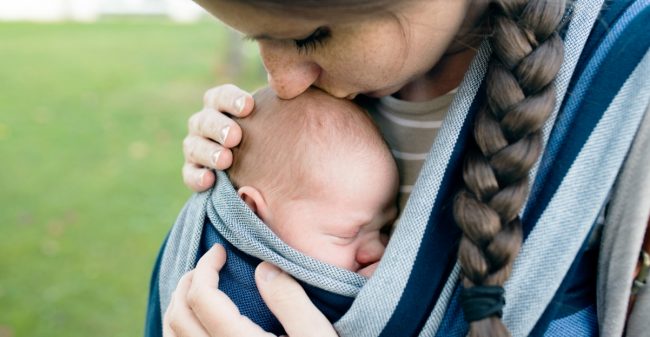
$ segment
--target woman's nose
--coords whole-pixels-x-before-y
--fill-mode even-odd
[[[286,99],[290,99],[299,95],[309,88],[320,76],[321,68],[314,62],[304,55],[300,55],[293,46],[281,45],[277,45],[260,43],[260,51],[268,76],[268,83],[280,98]]]

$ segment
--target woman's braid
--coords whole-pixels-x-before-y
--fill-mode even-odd
[[[491,44],[494,52],[487,73],[487,101],[477,114],[474,124],[474,137],[465,158],[463,175],[465,186],[458,194],[454,202],[454,218],[464,234],[460,242],[459,257],[463,273],[463,286],[468,291],[465,295],[471,302],[474,289],[481,291],[499,289],[509,277],[513,262],[519,251],[522,239],[521,221],[518,215],[528,195],[528,174],[538,158],[542,149],[541,128],[555,107],[555,89],[552,82],[560,68],[563,58],[563,42],[557,32],[565,7],[565,0],[496,0],[490,20],[492,27]],[[509,332],[500,319],[501,314],[500,307],[495,310],[480,310],[483,314],[470,311],[474,302],[469,312],[464,305],[466,319],[470,322],[470,336],[478,337],[509,336]]]

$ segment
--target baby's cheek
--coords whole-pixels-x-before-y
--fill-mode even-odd
[[[356,248],[352,245],[343,245],[332,243],[326,243],[319,247],[318,256],[312,255],[314,257],[323,262],[348,270],[355,271],[358,267],[355,256]]]
[[[286,244],[306,255],[325,263],[330,264],[345,269],[355,271],[358,267],[355,256],[358,245],[348,244],[350,245],[343,245],[332,236],[323,234],[322,235],[311,233],[308,235],[287,235],[287,233],[282,233],[286,235],[278,235]]]

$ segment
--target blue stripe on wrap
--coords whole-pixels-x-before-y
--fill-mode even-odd
[[[213,245],[218,244],[222,245],[226,251],[227,257],[226,262],[219,273],[218,289],[225,293],[236,306],[239,310],[240,314],[249,318],[263,329],[277,335],[284,334],[285,332],[281,325],[273,315],[270,310],[264,302],[257,288],[254,278],[255,269],[260,260],[243,252],[226,240],[220,234],[211,223],[209,218],[206,217],[203,229],[203,233],[198,252],[197,260],[207,252]]]
[[[646,1],[645,7],[642,11],[632,10],[624,15],[621,19],[622,24],[628,23],[620,37],[612,47],[612,51],[604,62],[591,89],[592,96],[585,100],[584,110],[586,115],[597,115],[592,111],[605,111],[620,88],[650,47],[650,33],[647,28],[647,23],[650,19],[650,4]],[[572,290],[576,290],[576,283],[582,284],[579,273],[574,271],[580,268],[577,264],[580,259],[580,255],[571,267],[572,272],[569,272],[549,306],[533,331],[535,335],[541,335],[548,329],[554,317],[563,317],[574,313],[560,311],[563,310],[562,302],[566,302],[565,297],[571,298]],[[626,48],[632,45],[636,48]]]
[[[162,321],[160,305],[159,284],[159,274],[163,253],[169,237],[169,232],[163,242],[157,256],[150,281],[148,302],[146,315],[144,335],[146,337],[162,337]]]
[[[606,45],[600,45],[599,49],[611,50],[603,60],[599,69],[592,74],[585,66],[593,65],[593,62],[583,62],[581,69],[577,68],[574,74],[581,74],[573,82],[568,92],[583,91],[584,95],[581,98],[582,105],[565,104],[558,119],[564,118],[567,130],[572,131],[569,138],[567,132],[563,133],[564,137],[559,138],[555,128],[549,140],[557,142],[558,154],[552,160],[546,155],[544,159],[552,163],[545,172],[547,179],[538,179],[536,183],[541,193],[531,206],[524,219],[524,230],[527,237],[564,177],[564,176],[596,125],[625,81],[648,49],[650,42],[650,32],[645,28],[650,19],[650,10],[647,6],[643,11],[636,10],[628,13],[617,26],[617,31],[610,32],[621,38]],[[573,290],[585,291],[578,288],[591,286],[576,274],[588,268],[595,258],[591,255],[583,259],[578,256],[547,310],[542,317],[532,334],[536,336],[543,335],[551,327],[558,328],[557,320],[566,317],[574,317],[565,323],[589,325],[589,331],[598,330],[590,324],[595,319],[583,309],[589,306],[588,300],[593,298],[593,294],[586,293],[576,294]],[[456,293],[448,308],[437,335],[442,336],[464,336],[467,332],[467,325],[463,319]],[[596,55],[598,50],[585,50],[583,55]],[[583,79],[590,76],[589,81]],[[583,84],[583,88],[576,87]]]
[[[198,257],[202,256],[216,243],[223,245],[228,255],[226,263],[220,272],[218,288],[226,294],[235,304],[242,314],[261,327],[266,331],[271,332],[277,335],[285,334],[284,329],[274,316],[263,300],[257,288],[254,278],[255,269],[261,260],[245,253],[226,240],[215,228],[208,217],[206,217]],[[314,305],[323,313],[330,322],[336,322],[350,307],[354,298],[336,294],[310,285],[298,280]]]
[[[577,63],[562,106],[554,124],[552,133],[549,137],[545,150],[536,175],[536,179],[531,189],[527,203],[531,205],[537,204],[537,199],[541,188],[545,186],[545,180],[548,174],[548,170],[555,164],[553,159],[556,155],[561,143],[559,140],[563,138],[570,129],[568,125],[573,118],[573,114],[584,97],[586,91],[580,91],[575,89],[576,85],[580,82],[580,88],[588,88],[588,82],[592,80],[592,76],[595,71],[612,44],[602,41],[604,33],[609,32],[609,28],[614,24],[606,19],[617,19],[620,10],[628,8],[622,4],[629,4],[629,0],[612,2],[611,1],[601,9],[601,17],[595,21],[599,23],[593,27],[591,34],[596,33],[596,36],[590,35],[588,39]],[[583,74],[587,68],[587,75],[584,76],[576,74]],[[599,53],[600,57],[594,57],[594,53]],[[526,237],[528,232],[523,233]],[[528,207],[525,211],[529,213]]]
[[[461,289],[460,285],[456,289],[450,302],[444,317],[436,334],[435,337],[463,337],[467,335],[468,331],[468,325],[464,318],[464,314],[460,305],[459,300]]]
[[[632,4],[637,0],[607,0],[603,4],[599,18],[595,23],[590,36],[589,40],[586,44],[584,50],[593,51],[601,44],[604,37],[609,33],[613,26],[628,8]],[[578,68],[583,68],[582,62],[588,61],[591,55],[591,54],[584,55],[583,53],[578,65]]]
[[[398,304],[380,336],[384,337],[401,336],[417,336],[428,318],[434,306],[457,259],[457,250],[461,233],[453,220],[452,207],[453,197],[461,184],[463,159],[466,145],[472,131],[473,119],[483,100],[485,88],[482,86],[468,113],[464,124],[459,134],[434,205],[416,258],[407,284]]]
[[[543,336],[550,337],[556,336],[560,337],[567,336],[578,336],[585,337],[598,336],[598,324],[596,316],[596,309],[594,305],[588,307],[569,316],[553,321]],[[540,336],[536,334],[531,334],[531,336]]]
[[[579,253],[566,276],[555,295],[549,304],[544,313],[531,332],[531,336],[543,336],[547,331],[554,321],[573,315],[586,308],[595,305],[596,301],[596,278],[592,276],[597,274],[598,254],[599,245],[593,245],[593,247],[589,247],[589,242],[585,242]],[[596,315],[595,310],[592,316],[584,317],[588,319],[581,323],[587,329],[586,322],[591,321],[594,323],[589,330],[598,330]]]
[[[601,46],[594,52],[593,60],[585,64],[583,69],[576,69],[575,74],[580,74],[568,92],[568,99],[563,107],[551,134],[529,201],[531,203],[523,217],[524,227],[524,238],[528,235],[548,204],[589,136],[618,91],[644,55],[650,43],[650,30],[646,29],[650,18],[648,7],[650,0],[638,0],[613,28]]]

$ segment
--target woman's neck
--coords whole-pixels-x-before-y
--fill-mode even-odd
[[[458,37],[455,42],[450,45],[447,51],[434,67],[426,73],[412,81],[397,92],[394,96],[400,99],[410,101],[427,101],[443,95],[459,86],[473,59],[476,54],[481,42],[487,34],[486,22],[485,18],[488,9],[489,1],[485,0],[474,0],[468,10],[466,17],[465,24],[458,33]]]
[[[445,55],[432,69],[420,77],[411,82],[398,91],[395,95],[397,98],[408,101],[427,101],[445,94],[459,86],[476,53],[476,49],[472,48],[467,48],[460,52],[449,55]]]

